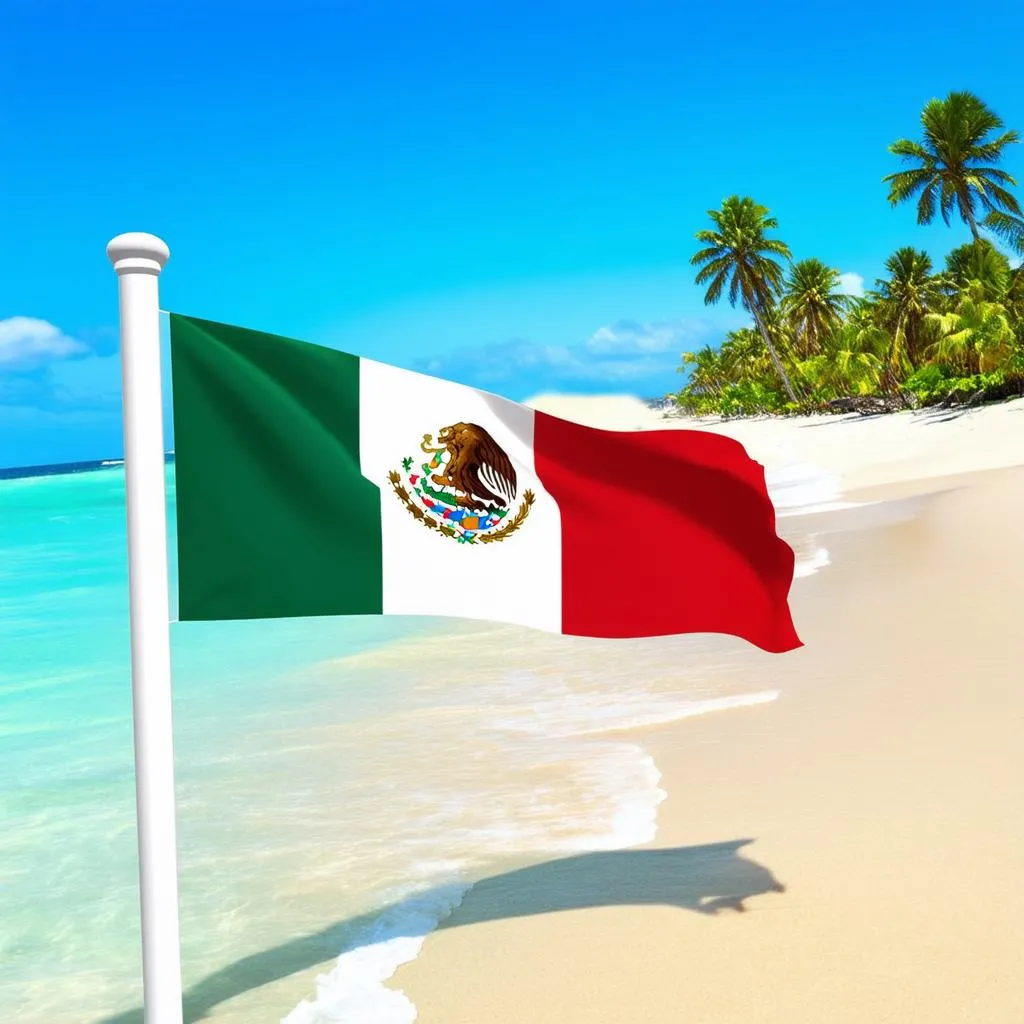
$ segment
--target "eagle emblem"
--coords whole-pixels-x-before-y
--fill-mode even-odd
[[[402,472],[391,470],[388,475],[394,493],[412,515],[427,528],[465,544],[488,543],[505,540],[523,525],[535,500],[533,492],[525,489],[516,508],[518,481],[512,461],[486,429],[474,423],[459,422],[439,429],[435,445],[432,434],[424,434],[418,454],[402,459]]]

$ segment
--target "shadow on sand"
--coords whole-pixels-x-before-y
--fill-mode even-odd
[[[745,911],[744,901],[760,894],[786,891],[769,870],[739,854],[753,839],[742,839],[707,845],[678,848],[599,852],[567,857],[485,878],[475,884],[463,903],[437,927],[445,929],[489,921],[594,907],[664,905],[712,916],[724,910]],[[420,905],[423,893],[382,910],[338,922],[314,934],[303,936],[241,959],[195,983],[183,995],[185,1024],[203,1020],[220,1003],[298,972],[333,962],[341,952],[384,938],[423,934],[420,928],[387,927],[385,936],[369,927],[384,915],[391,921],[417,923],[417,915],[402,914],[403,904]],[[103,1019],[95,1024],[143,1024],[143,1011],[138,1008]]]

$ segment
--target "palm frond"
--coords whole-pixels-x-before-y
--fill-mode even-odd
[[[927,161],[931,159],[931,154],[918,142],[908,139],[899,139],[888,147],[889,152],[894,155],[906,158],[915,158],[923,161]]]
[[[918,168],[900,171],[886,177],[882,181],[890,183],[889,202],[894,205],[912,198],[924,189],[928,188],[934,181],[934,173],[928,168]]]
[[[731,272],[732,267],[732,263],[727,255],[720,255],[706,263],[698,272],[695,278],[696,284],[702,284],[718,274]]]
[[[706,292],[704,300],[705,305],[712,305],[717,303],[728,280],[728,275],[724,272],[719,272],[712,280]]]
[[[1010,192],[999,185],[988,183],[987,196],[983,202],[987,210],[999,212],[999,208],[1011,214],[1021,215],[1021,209],[1015,197]]]
[[[1019,255],[1024,256],[1024,219],[998,211],[991,211],[982,222],[982,226],[991,231],[1010,246]]]
[[[930,224],[934,218],[937,207],[937,196],[940,190],[939,185],[934,181],[922,192],[917,209],[917,222],[920,224]]]
[[[978,142],[973,148],[975,160],[996,161],[1002,156],[1002,152],[1008,145],[1020,143],[1020,135],[1016,130],[1005,132],[995,139],[984,142]]]

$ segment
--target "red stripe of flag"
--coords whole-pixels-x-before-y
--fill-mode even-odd
[[[599,637],[639,637],[695,632],[734,634],[767,651],[781,653],[801,646],[787,603],[795,564],[793,551],[776,533],[775,511],[767,492],[763,467],[748,456],[739,442],[711,432],[679,430],[621,432],[594,429],[536,412],[534,433],[535,465],[542,484],[558,504],[561,516],[563,633]]]

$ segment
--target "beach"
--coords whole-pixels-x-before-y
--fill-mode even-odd
[[[1024,862],[1024,691],[1018,610],[1024,605],[1024,468],[1024,401],[965,412],[685,425],[731,433],[766,465],[812,463],[837,474],[844,504],[883,503],[818,513],[830,565],[795,584],[791,603],[804,648],[782,657],[732,651],[736,688],[779,691],[774,702],[627,732],[652,755],[666,798],[657,810],[657,837],[643,846],[541,864],[481,881],[390,983],[415,1003],[422,1024],[613,1022],[903,1022],[1008,1024],[1024,1019],[1024,902],[1019,879]],[[635,402],[537,401],[537,407],[615,429],[650,426],[658,417]],[[784,535],[796,521],[779,518]]]
[[[1024,401],[960,412],[717,422],[666,418],[633,398],[546,398],[535,405],[608,429],[714,429],[738,438],[764,466],[780,529],[797,554],[791,601],[802,649],[772,657],[732,637],[684,636],[612,641],[565,637],[484,622],[390,618],[189,624],[173,627],[183,981],[187,1022],[314,1024],[565,1022],[1019,1021],[1024,1015],[1018,951],[1024,947],[1024,861],[1023,693],[1016,619],[1024,594],[1019,518],[1024,505]],[[0,792],[0,810],[12,826],[0,839],[0,1004],[19,1021],[138,1024],[142,1021],[121,468],[103,465],[87,472],[3,481],[1,648],[14,653],[0,669],[0,773],[18,783]]]

